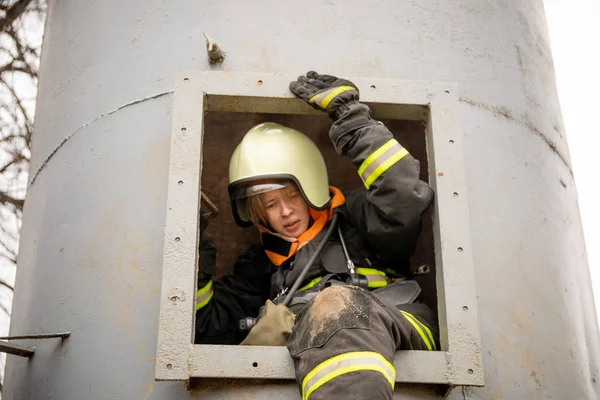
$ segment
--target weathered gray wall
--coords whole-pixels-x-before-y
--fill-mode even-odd
[[[31,167],[31,182],[25,208],[11,334],[72,330],[72,337],[60,345],[54,340],[36,342],[38,350],[31,360],[8,357],[5,391],[6,399],[182,399],[200,395],[204,398],[298,398],[295,384],[209,387],[188,392],[181,383],[154,383],[154,375],[169,148],[171,96],[175,72],[184,69],[207,70],[202,31],[210,33],[228,53],[225,64],[216,69],[259,72],[304,72],[309,69],[347,76],[459,82],[460,86],[470,207],[486,384],[485,389],[454,390],[451,398],[498,399],[593,399],[598,393],[599,338],[572,174],[557,97],[542,1],[496,0],[315,1],[293,2],[271,1],[66,1],[51,0],[45,37]],[[434,395],[415,391],[413,398],[430,398]]]

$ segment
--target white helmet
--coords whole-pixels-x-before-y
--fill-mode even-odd
[[[229,190],[234,218],[239,226],[251,226],[246,204],[247,197],[268,191],[285,187],[285,181],[291,180],[295,183],[308,205],[316,210],[322,210],[328,207],[330,199],[326,166],[322,155],[313,141],[299,131],[270,122],[257,125],[248,131],[232,155],[229,167]]]

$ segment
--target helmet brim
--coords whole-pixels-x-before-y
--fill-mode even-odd
[[[272,191],[279,190],[291,185],[293,182],[285,180],[287,181],[264,182],[260,182],[255,184],[238,185],[232,193],[230,193],[231,200],[238,200],[265,193]]]
[[[259,187],[261,185],[271,184],[276,185],[280,185],[279,189],[288,186],[292,181],[296,185],[303,198],[310,207],[316,210],[320,211],[328,208],[332,199],[329,199],[324,205],[315,205],[309,200],[300,183],[293,175],[287,174],[279,174],[275,175],[267,175],[244,179],[230,183],[228,187],[230,195],[232,211],[234,219],[239,226],[244,227],[249,227],[253,225],[249,217],[247,210],[247,205],[245,199],[250,196],[240,197],[243,188]],[[237,192],[237,198],[233,197]],[[267,190],[261,193],[269,191]]]

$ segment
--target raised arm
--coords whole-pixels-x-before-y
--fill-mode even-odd
[[[419,234],[421,214],[431,205],[433,198],[433,191],[429,185],[419,179],[419,162],[413,158],[403,146],[394,139],[390,131],[382,123],[371,119],[369,107],[359,102],[359,92],[357,87],[350,81],[311,71],[290,84],[290,90],[315,108],[326,111],[335,122],[330,131],[330,137],[337,152],[348,157],[356,167],[364,185],[364,190],[358,190],[347,194],[348,218],[368,239],[377,250],[384,255],[406,254],[411,252]]]

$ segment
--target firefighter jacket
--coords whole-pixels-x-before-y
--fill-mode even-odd
[[[365,104],[355,104],[332,125],[329,136],[337,152],[351,158],[365,187],[343,193],[332,187],[332,205],[328,211],[328,219],[335,213],[339,213],[339,224],[349,255],[356,267],[356,272],[368,277],[369,289],[385,286],[394,276],[410,277],[410,260],[420,231],[421,215],[430,205],[433,199],[433,191],[427,183],[419,180],[419,163],[393,137],[390,131],[381,123],[370,118],[370,110]],[[301,246],[294,246],[267,231],[261,231],[261,242],[250,246],[236,261],[231,275],[212,279],[215,249],[208,240],[201,235],[200,268],[196,306],[196,323],[195,342],[209,344],[238,344],[246,335],[237,328],[240,319],[250,316],[255,318],[266,299],[272,299],[291,286],[318,245],[330,222],[327,221],[322,229],[307,243]],[[329,239],[318,259],[312,266],[298,292],[309,290],[324,277],[333,274],[343,282],[348,271],[346,260],[338,234],[334,233]]]

